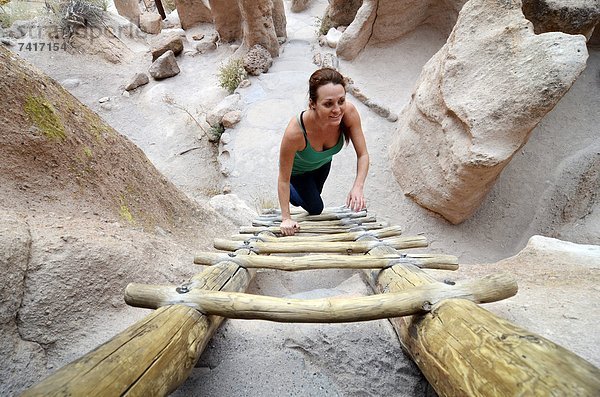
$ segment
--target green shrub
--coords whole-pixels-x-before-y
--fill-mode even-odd
[[[247,76],[247,74],[244,68],[243,61],[241,58],[231,58],[226,65],[220,67],[218,73],[219,85],[224,88],[228,90],[229,93],[233,93],[239,85]]]
[[[219,142],[222,135],[225,129],[223,125],[219,123],[219,124],[216,125],[211,127],[209,131],[209,141],[214,142]]]
[[[326,35],[331,28],[334,27],[331,19],[329,16],[328,9],[324,14],[323,18],[319,17],[315,17],[315,26],[317,38],[318,37],[322,35]]]
[[[69,35],[73,33],[77,27],[101,27],[103,24],[104,13],[108,6],[108,0],[47,0],[45,3],[50,14],[54,16],[56,24],[62,27]]]

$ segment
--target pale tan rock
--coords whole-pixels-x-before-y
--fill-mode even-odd
[[[191,28],[199,23],[212,23],[213,21],[211,10],[203,1],[195,0],[175,0],[175,4],[182,28],[185,29]]]
[[[403,110],[390,152],[394,174],[404,192],[422,206],[440,214],[452,223],[459,223],[470,217],[476,210],[513,154],[526,143],[531,131],[546,113],[551,110],[570,87],[584,68],[587,57],[584,37],[555,33],[536,36],[529,21],[525,19],[518,4],[502,5],[493,0],[472,0],[463,7],[455,27],[446,44],[424,67],[409,105]]]
[[[160,36],[153,42],[151,47],[152,59],[154,61],[163,54],[169,50],[173,51],[175,56],[179,55],[183,50],[183,38],[179,34],[175,33],[171,33],[167,34],[164,34]]]
[[[234,111],[228,112],[224,114],[222,119],[221,122],[224,128],[229,128],[229,129],[233,128],[236,124],[240,122],[242,116],[242,112],[238,110]]]
[[[394,0],[364,0],[352,22],[348,27],[348,33],[342,39],[341,51],[338,47],[338,56],[343,59],[350,60],[356,57],[368,43],[375,44],[397,39],[426,23],[435,26],[439,31],[450,33],[455,23],[459,11],[467,0],[407,0],[402,2],[402,6],[398,6],[398,2]],[[335,10],[332,3],[330,7],[329,15],[335,15]],[[346,15],[352,15],[350,10]],[[332,19],[335,27],[337,23]],[[349,7],[349,4],[343,6]]]
[[[293,0],[291,1],[291,5],[290,7],[291,11],[296,13],[301,12],[307,9],[310,2],[310,0]]]
[[[523,6],[522,5],[523,12],[527,19],[533,23],[535,34],[557,31],[570,34],[581,34],[590,39],[595,26],[600,22],[600,2],[597,0],[574,0],[568,1],[560,0],[522,0]]]
[[[237,0],[210,0],[210,6],[212,13],[215,27],[222,41],[227,42],[234,41],[242,37],[242,22],[241,15]]]
[[[180,73],[180,69],[175,58],[173,51],[169,50],[162,55],[153,63],[149,69],[149,73],[154,79],[158,80],[167,78],[172,77]]]
[[[262,46],[257,44],[258,45],[253,46],[243,58],[244,68],[249,75],[256,76],[260,75],[262,73],[266,73],[271,66],[272,66],[273,60],[269,52]]]
[[[241,98],[239,93],[235,93],[226,97],[217,104],[212,110],[207,113],[206,119],[207,123],[212,126],[216,126],[222,123],[222,120],[225,114],[236,111],[241,109]]]
[[[277,57],[279,54],[279,45],[273,19],[273,4],[271,0],[238,0],[243,23],[243,47],[250,48],[257,44],[268,50],[272,57]]]
[[[338,42],[336,49],[336,53],[339,58],[347,60],[353,59],[363,50],[370,38],[372,33],[373,24],[377,15],[377,8],[378,0],[364,0],[362,5],[359,9],[354,20],[343,33]]]
[[[140,21],[141,10],[139,6],[139,2],[136,0],[115,0],[114,4],[117,10],[118,14],[126,18],[134,24],[139,27]]]
[[[328,32],[325,38],[328,46],[331,48],[336,48],[342,34],[343,33],[337,30],[337,29],[332,27]]]
[[[138,88],[143,85],[145,85],[149,83],[149,79],[147,75],[144,73],[136,73],[131,79],[129,83],[127,84],[125,88],[126,92],[134,90]]]
[[[332,22],[334,27],[343,26],[347,26],[351,24],[355,17],[358,10],[362,4],[364,0],[329,0],[329,6],[328,15]]]
[[[140,17],[140,28],[143,32],[151,34],[157,34],[161,32],[162,28],[162,20],[160,14],[150,13],[143,13]]]
[[[273,20],[275,28],[276,35],[278,38],[287,39],[287,30],[286,32],[287,20],[285,14],[285,10],[283,0],[272,0],[273,4]]]
[[[456,20],[459,11],[466,2],[466,0],[451,0],[447,1],[441,0],[408,0],[403,2],[402,7],[398,7],[397,2],[392,0],[379,0],[377,14],[377,18],[373,25],[373,32],[372,39],[374,43],[394,40],[401,37],[424,23],[430,23],[441,30],[450,32]]]

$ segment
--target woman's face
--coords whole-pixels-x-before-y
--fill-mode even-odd
[[[339,125],[343,117],[346,106],[346,93],[344,87],[340,84],[329,83],[322,86],[317,89],[317,99],[316,103],[313,103],[314,108],[320,121],[329,124]]]

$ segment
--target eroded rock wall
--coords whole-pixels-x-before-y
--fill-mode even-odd
[[[243,40],[242,47],[251,48],[255,45],[260,45],[269,51],[272,57],[277,57],[279,54],[279,45],[273,17],[273,13],[274,9],[272,0],[238,0],[243,23]]]
[[[595,26],[600,22],[600,2],[597,0],[573,0],[569,1],[553,0],[522,0],[522,8],[525,16],[533,23],[536,34],[557,31],[572,34],[581,34],[590,39]]]
[[[535,35],[531,23],[524,18],[519,2],[506,3],[493,0],[471,0],[461,10],[457,23],[444,46],[424,67],[409,104],[402,112],[390,152],[394,174],[405,194],[424,207],[440,214],[452,223],[460,223],[474,213],[502,170],[517,150],[526,143],[530,132],[567,91],[584,68],[587,57],[585,38],[558,33]]]
[[[368,43],[374,44],[398,39],[421,25],[427,23],[444,32],[449,34],[453,27],[459,12],[467,0],[405,0],[401,1],[385,0],[364,0],[355,17],[340,39],[343,45],[337,49],[337,54],[340,58],[350,60],[356,57]],[[330,10],[330,15],[337,12]]]
[[[0,45],[0,91],[3,96],[3,105],[0,109],[0,283],[0,395],[14,395],[81,353],[81,349],[90,350],[102,342],[96,335],[99,331],[107,339],[134,321],[134,317],[121,315],[126,308],[123,299],[124,287],[131,282],[179,283],[190,276],[194,251],[208,246],[215,236],[225,234],[232,224],[211,209],[193,202],[157,171],[140,149],[105,123],[58,84]]]
[[[212,23],[213,19],[210,7],[201,0],[175,0],[175,4],[182,28],[186,29],[190,28],[199,23]]]

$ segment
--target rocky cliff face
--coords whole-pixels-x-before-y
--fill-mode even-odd
[[[56,365],[61,365],[72,358],[70,351],[95,348],[95,343],[81,347],[82,341],[94,338],[95,332],[111,335],[129,324],[113,324],[112,316],[126,309],[122,298],[125,285],[136,280],[158,283],[180,282],[194,272],[192,261],[194,250],[208,245],[215,235],[224,233],[231,224],[212,210],[192,202],[160,174],[138,148],[108,125],[55,82],[4,48],[0,46],[0,90],[2,94],[0,148],[0,313],[0,354],[3,358],[0,370],[0,395],[12,395],[43,376]]]
[[[530,132],[567,91],[584,68],[587,57],[585,38],[558,33],[535,35],[530,22],[525,19],[518,3],[507,4],[491,0],[472,0],[463,7],[455,27],[446,44],[424,67],[410,103],[403,111],[391,151],[394,173],[404,192],[422,206],[440,214],[453,223],[460,223],[474,213],[502,170],[517,150],[526,143]]]

